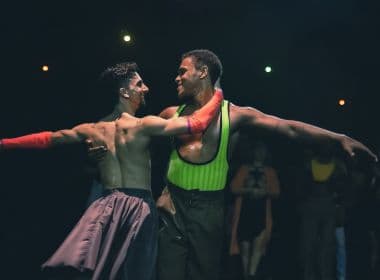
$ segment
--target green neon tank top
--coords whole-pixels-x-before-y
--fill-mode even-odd
[[[221,106],[221,126],[219,140],[219,146],[213,159],[205,163],[192,163],[182,158],[176,148],[171,152],[169,166],[167,174],[167,178],[169,182],[177,186],[186,190],[214,191],[223,189],[226,183],[228,168],[229,168],[227,154],[229,138],[229,129],[230,125],[229,118],[229,105],[228,101],[224,100]],[[181,105],[178,109],[174,117],[178,117],[183,110],[185,106]]]

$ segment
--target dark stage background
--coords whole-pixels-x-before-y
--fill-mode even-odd
[[[351,135],[376,149],[380,148],[379,125],[379,101],[380,33],[379,5],[370,0],[324,0],[258,1],[174,0],[126,1],[16,1],[1,5],[1,59],[0,138],[12,137],[36,131],[68,128],[83,122],[94,121],[112,110],[112,106],[100,92],[96,82],[100,73],[108,65],[122,61],[136,61],[140,66],[142,75],[151,90],[147,97],[147,107],[139,113],[158,114],[164,107],[177,103],[174,79],[182,52],[197,48],[206,48],[214,51],[222,60],[224,67],[223,86],[226,98],[239,105],[251,105],[267,113],[308,122]],[[85,148],[78,145],[45,151],[13,151],[0,154],[1,265],[2,279],[40,279],[39,266],[55,249],[76,222],[83,210],[90,187],[90,179],[84,174]],[[153,150],[153,187],[156,194],[162,186],[169,141],[159,138],[154,144],[162,148]],[[134,41],[129,45],[122,41],[123,32],[130,32]],[[346,106],[338,106],[338,98],[346,98]],[[268,74],[263,69],[269,64],[274,71]],[[40,71],[43,64],[49,65],[49,72]]]

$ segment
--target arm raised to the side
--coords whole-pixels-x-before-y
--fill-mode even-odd
[[[75,143],[83,142],[88,136],[86,132],[89,128],[91,124],[83,124],[75,127],[71,129],[66,129],[53,132],[51,131],[45,131],[37,133],[34,133],[18,137],[1,139],[0,142],[0,150],[19,149],[46,149],[55,146],[64,144]]]
[[[118,128],[138,128],[140,132],[146,135],[159,135],[166,136],[189,133],[190,134],[200,133],[206,130],[208,126],[220,108],[221,103],[223,99],[223,95],[221,90],[216,90],[211,99],[201,108],[195,111],[191,115],[175,118],[165,119],[155,116],[148,116],[141,118],[135,118],[128,114],[123,114],[121,118],[117,123]]]
[[[319,144],[331,144],[340,148],[347,152],[350,157],[355,156],[355,152],[358,151],[366,154],[375,161],[378,161],[377,157],[370,149],[360,142],[346,135],[327,130],[313,125],[298,121],[282,119],[277,117],[260,112],[260,111],[250,107],[244,107],[232,106],[237,116],[238,127],[243,126],[254,127],[265,130],[272,133],[276,133],[284,136],[288,138],[304,142]]]

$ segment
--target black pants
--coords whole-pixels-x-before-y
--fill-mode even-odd
[[[221,262],[222,249],[224,237],[224,195],[223,191],[208,192],[194,191],[187,191],[170,185],[169,189],[176,211],[174,215],[167,212],[161,211],[161,224],[159,232],[158,265],[158,280],[216,280],[220,279]]]
[[[302,273],[302,279],[307,280],[321,279],[326,280],[334,279],[335,237],[335,206],[331,198],[317,198],[308,200],[301,205],[299,210],[301,211],[300,241],[299,245],[300,253],[300,261]]]

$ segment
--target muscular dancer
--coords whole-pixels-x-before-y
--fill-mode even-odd
[[[307,142],[320,145],[329,144],[334,145],[344,150],[351,156],[360,151],[375,159],[375,155],[363,144],[345,135],[336,133],[298,121],[288,120],[265,114],[251,107],[241,107],[224,100],[218,115],[203,134],[185,135],[175,137],[175,146],[172,151],[167,175],[168,185],[161,198],[171,196],[169,211],[163,211],[165,228],[160,229],[159,238],[158,270],[159,280],[215,280],[219,278],[223,237],[223,227],[224,213],[223,192],[226,182],[228,167],[228,155],[230,140],[244,127],[261,130],[301,142]],[[222,73],[222,65],[218,57],[209,50],[194,50],[183,54],[176,79],[179,99],[186,100],[185,106],[167,108],[161,113],[162,117],[168,118],[188,115],[200,108],[213,96],[215,83],[220,77]]]
[[[72,129],[38,133],[10,139],[1,139],[0,144],[0,149],[29,148],[47,148],[52,146],[89,140],[96,145],[103,145],[108,148],[104,158],[99,164],[100,179],[104,190],[104,196],[92,203],[73,230],[52,257],[43,266],[44,270],[66,267],[70,267],[80,272],[80,277],[86,276],[90,279],[152,279],[155,264],[157,235],[157,220],[155,208],[150,191],[151,181],[150,158],[148,147],[151,137],[155,135],[170,135],[202,132],[212,120],[222,101],[222,93],[218,91],[207,105],[190,116],[167,120],[153,116],[147,116],[143,118],[134,117],[135,113],[144,101],[144,95],[148,92],[148,88],[139,75],[136,63],[123,63],[107,69],[107,74],[111,76],[119,95],[119,106],[123,112],[117,121],[81,124]]]

